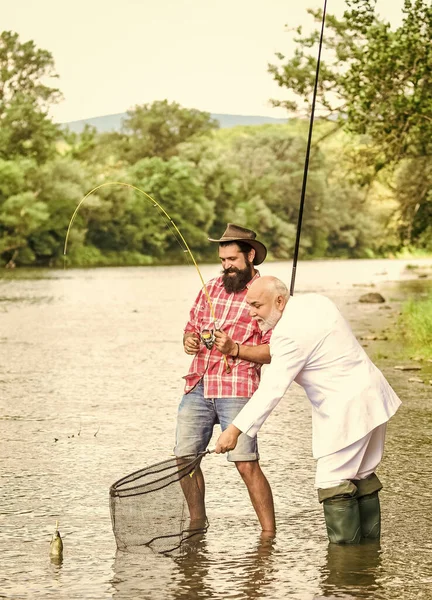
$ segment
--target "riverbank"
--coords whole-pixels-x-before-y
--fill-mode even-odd
[[[402,304],[399,322],[398,335],[404,343],[404,347],[407,355],[414,355],[424,360],[432,359],[432,290],[426,292],[420,297],[410,299]],[[426,279],[432,276],[432,269],[420,269],[416,266],[412,266],[411,269],[420,278]]]
[[[370,357],[384,373],[392,385],[402,396],[410,397],[414,391],[428,401],[432,401],[432,279],[417,276],[424,273],[424,269],[407,269],[408,278],[404,281],[392,282],[382,282],[373,289],[383,295],[385,302],[377,304],[363,304],[358,301],[361,295],[370,291],[370,285],[358,286],[358,293],[352,297],[343,311],[349,320],[358,339]],[[427,270],[432,271],[428,265]]]

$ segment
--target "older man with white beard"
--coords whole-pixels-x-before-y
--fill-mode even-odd
[[[317,462],[315,485],[318,490],[318,497],[323,506],[329,541],[335,543],[359,543],[362,538],[376,539],[380,537],[381,514],[378,493],[382,486],[375,471],[383,456],[386,423],[395,414],[401,402],[382,374],[369,358],[353,334],[348,324],[332,301],[318,293],[291,297],[284,283],[273,277],[262,277],[251,285],[246,297],[251,317],[257,321],[262,331],[273,329],[270,345],[271,362],[264,372],[258,389],[232,423],[219,437],[215,452],[222,453],[235,448],[238,436],[243,433],[253,437],[284,395],[291,383],[295,380],[304,389],[312,405],[313,455]]]

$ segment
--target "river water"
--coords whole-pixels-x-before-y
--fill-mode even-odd
[[[77,270],[3,271],[0,281],[0,598],[111,599],[286,599],[348,598],[405,599],[432,598],[432,562],[431,475],[432,393],[430,364],[423,363],[421,372],[398,371],[395,350],[387,341],[362,341],[403,400],[403,406],[389,423],[385,456],[378,473],[384,484],[381,499],[383,519],[381,544],[347,548],[328,545],[322,513],[313,485],[315,464],[311,456],[310,408],[301,389],[294,384],[260,432],[261,463],[274,492],[278,531],[274,541],[261,540],[258,525],[246,491],[235,470],[222,456],[210,455],[202,461],[207,483],[208,532],[182,557],[117,552],[108,509],[108,488],[116,479],[172,455],[176,412],[190,358],[182,352],[182,329],[200,282],[193,266]],[[389,332],[394,326],[401,299],[430,290],[430,279],[421,279],[401,260],[374,260],[366,261],[323,261],[298,264],[296,294],[312,291],[328,294],[338,305],[359,337]],[[49,560],[49,543],[57,519],[64,543],[64,559],[60,565]],[[290,284],[290,263],[262,264],[260,274],[275,274]],[[357,303],[360,294],[377,290],[386,297],[386,305]],[[205,280],[219,273],[217,264],[201,267]],[[432,261],[408,261],[431,268]],[[408,381],[414,376],[427,382]]]

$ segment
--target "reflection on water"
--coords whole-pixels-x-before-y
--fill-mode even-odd
[[[353,598],[365,598],[376,597],[381,587],[379,583],[381,560],[381,548],[379,542],[369,542],[356,546],[329,544],[325,564],[321,567],[320,586],[322,593],[322,597],[332,596],[337,591]]]
[[[242,598],[252,600],[263,597],[267,586],[275,584],[272,555],[275,544],[274,538],[259,536],[253,545],[239,556],[228,546],[223,554],[219,552],[216,561],[205,534],[190,539],[176,556],[164,557],[151,555],[150,550],[148,555],[128,553],[117,551],[113,567],[114,575],[112,583],[115,590],[114,597],[119,600],[141,597],[150,598],[162,598],[162,586],[167,596],[175,600],[189,600],[195,598]],[[231,585],[221,590],[217,575],[218,570],[223,581],[227,567],[232,576]],[[157,569],[157,576],[148,575],[148,561],[153,561]]]
[[[177,406],[182,393],[182,375],[188,370],[189,358],[182,352],[181,332],[200,283],[193,268],[162,267],[6,273],[0,275],[0,596],[15,599],[178,599],[182,598],[255,599],[372,598],[376,600],[411,600],[432,597],[431,453],[432,419],[432,386],[409,381],[410,373],[394,370],[393,348],[384,342],[364,342],[369,352],[382,348],[381,367],[403,400],[401,409],[389,424],[385,455],[378,474],[385,485],[380,497],[383,515],[381,548],[368,545],[349,547],[328,546],[322,512],[313,486],[315,465],[311,455],[311,410],[300,388],[294,385],[260,432],[261,465],[273,489],[278,527],[276,539],[262,540],[248,494],[235,468],[222,456],[210,455],[205,460],[206,496],[210,528],[203,538],[192,538],[177,556],[167,557],[148,552],[136,555],[116,551],[109,514],[108,491],[111,484],[122,476],[172,456]],[[296,294],[316,290],[332,297],[347,316],[357,334],[372,334],[377,326],[393,328],[404,293],[416,295],[431,287],[429,280],[409,280],[404,261],[321,261],[298,266]],[[57,519],[64,542],[63,564],[50,563],[49,542]],[[387,300],[385,305],[359,305],[358,297],[373,285]],[[261,273],[277,275],[289,284],[290,264],[270,263],[261,267]],[[201,267],[206,280],[220,270],[217,264]],[[432,379],[424,363],[420,377]]]

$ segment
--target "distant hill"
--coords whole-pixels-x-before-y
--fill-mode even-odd
[[[118,113],[116,114],[101,116],[80,120],[64,123],[62,123],[75,133],[81,133],[86,124],[93,126],[100,132],[119,131],[121,127],[122,121],[127,116],[126,113]],[[262,116],[241,115],[221,114],[211,114],[212,117],[219,122],[221,128],[228,128],[240,125],[279,124],[286,123],[288,119],[284,119]]]

